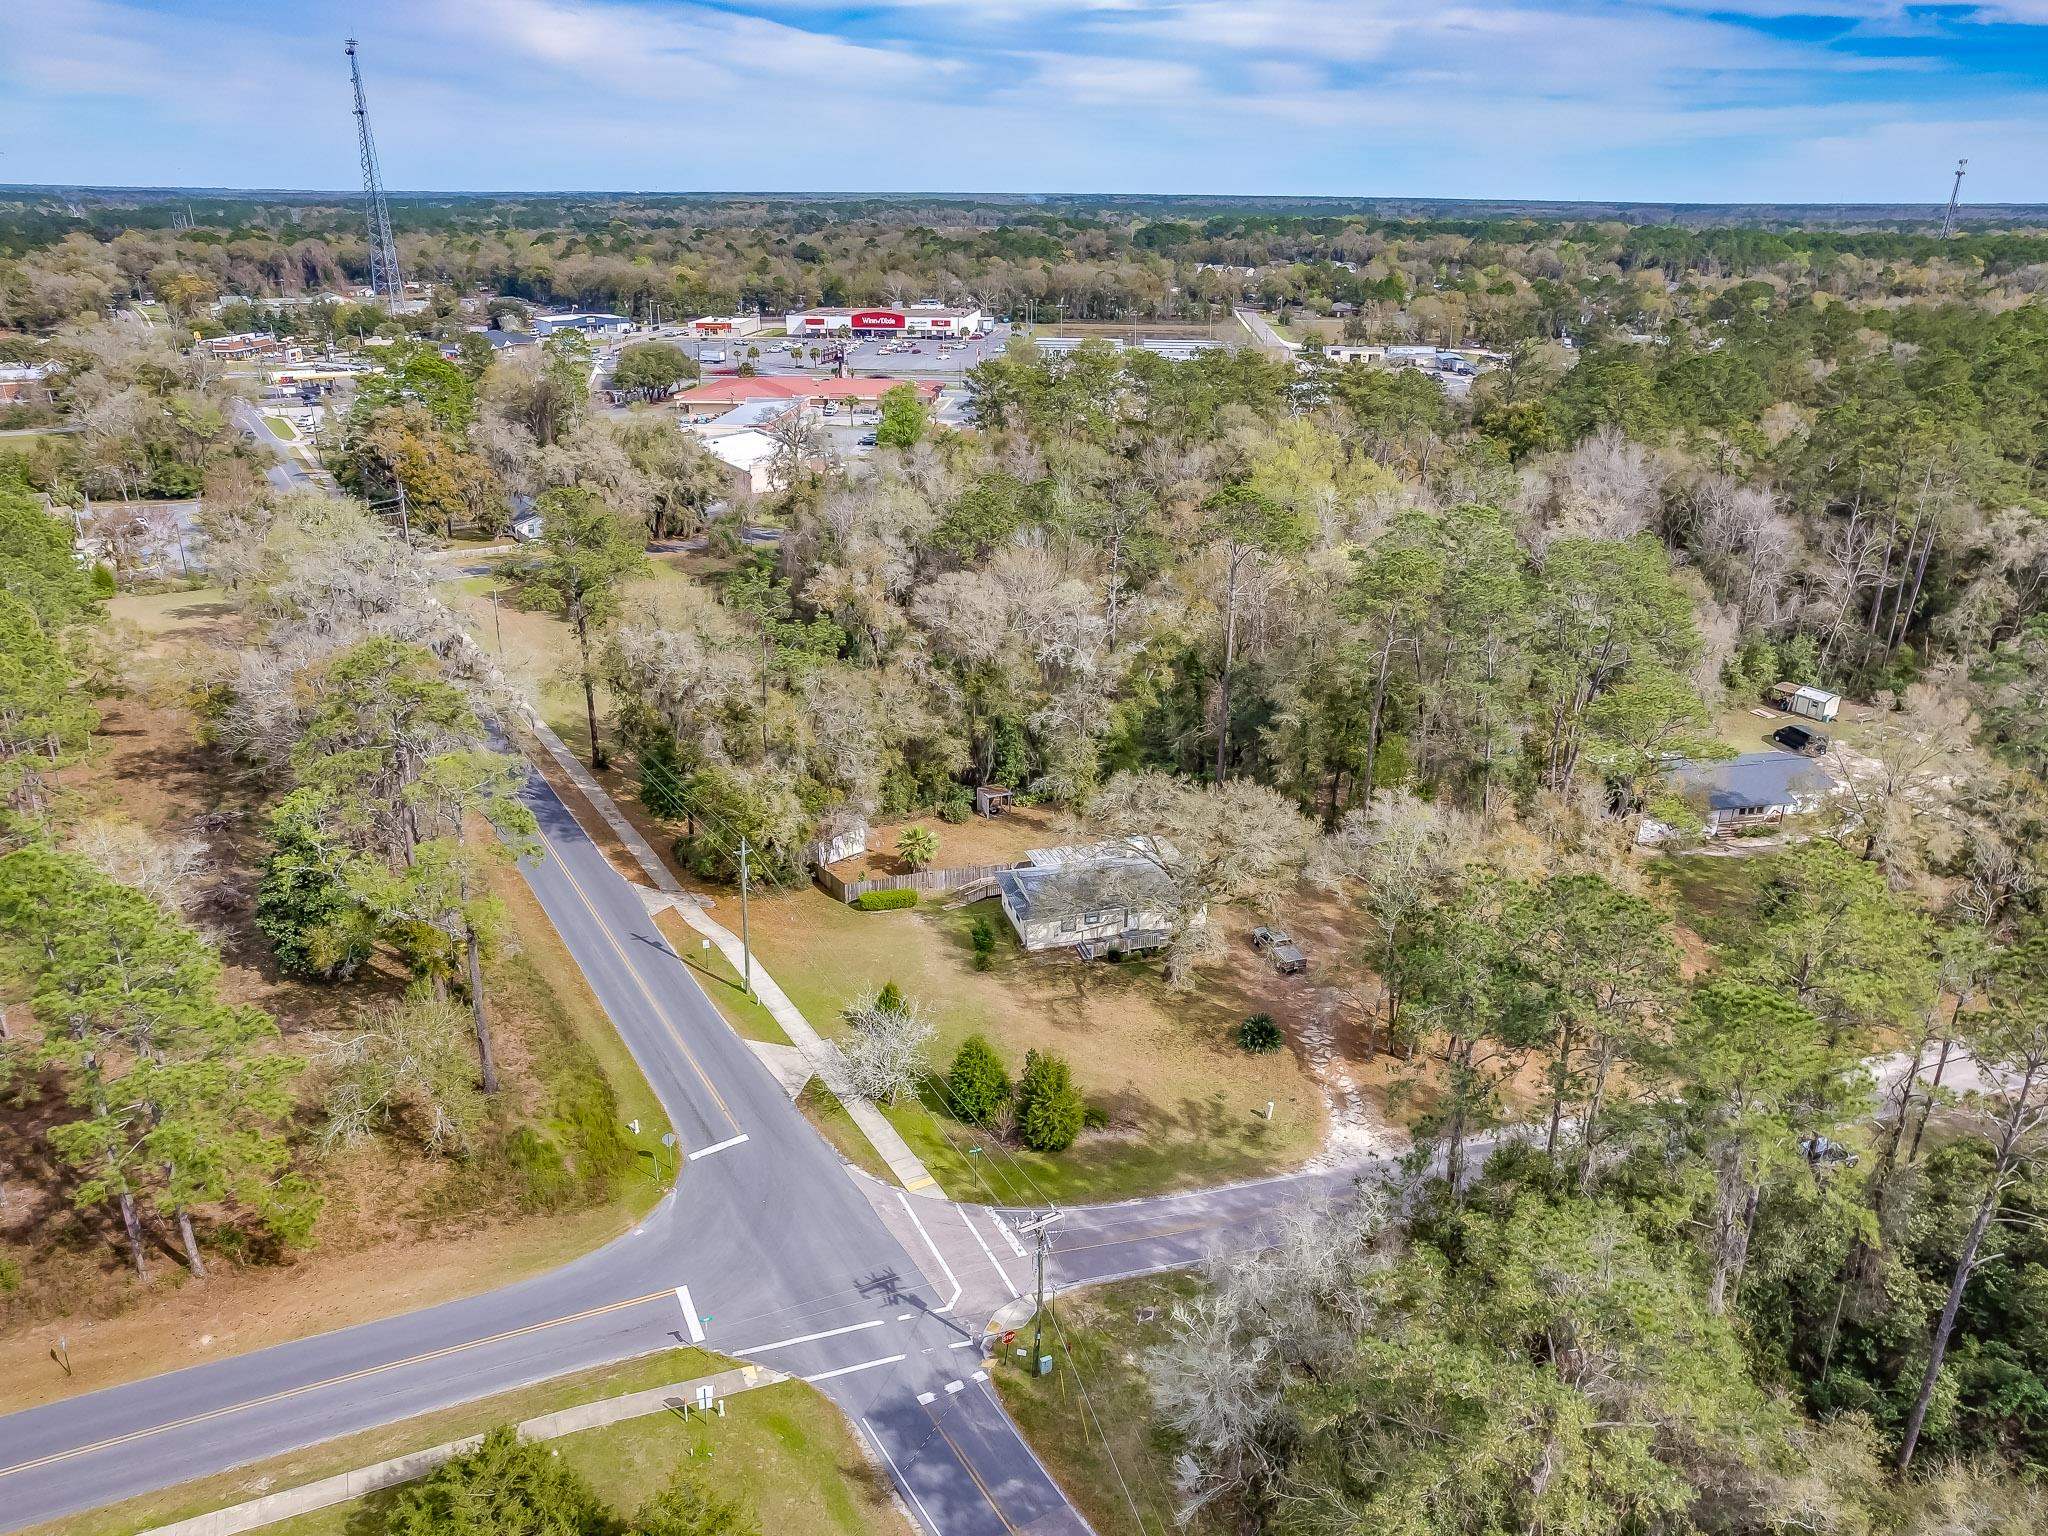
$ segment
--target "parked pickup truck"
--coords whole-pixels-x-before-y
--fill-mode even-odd
[[[1299,974],[1306,970],[1306,955],[1285,931],[1261,926],[1252,931],[1251,942],[1255,948],[1265,952],[1277,970],[1283,974]]]

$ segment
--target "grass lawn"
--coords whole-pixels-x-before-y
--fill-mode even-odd
[[[824,1397],[801,1382],[785,1382],[730,1398],[726,1419],[653,1415],[548,1441],[564,1463],[582,1475],[614,1509],[627,1516],[666,1485],[680,1464],[698,1469],[723,1496],[735,1498],[755,1513],[762,1530],[780,1536],[908,1536],[908,1527],[892,1503],[886,1475],[865,1459],[852,1427]],[[398,1496],[394,1489],[270,1527],[277,1536],[359,1536]]]
[[[845,1161],[887,1184],[897,1184],[895,1177],[835,1094],[820,1079],[813,1077],[805,1085],[795,1103],[804,1116]]]
[[[763,1530],[781,1536],[907,1536],[907,1527],[893,1505],[885,1475],[864,1457],[851,1425],[820,1393],[799,1382],[784,1382],[732,1397],[724,1420],[652,1415],[549,1442],[615,1507],[628,1514],[686,1462],[702,1469],[720,1490],[752,1507]],[[33,1536],[120,1536],[333,1475],[339,1472],[563,1408],[710,1374],[731,1363],[703,1351],[672,1350],[578,1374],[302,1450],[169,1490],[33,1528]],[[281,1536],[341,1536],[362,1530],[396,1495],[392,1490],[267,1527]]]
[[[1176,1448],[1170,1434],[1157,1425],[1142,1365],[1143,1351],[1165,1341],[1170,1306],[1197,1293],[1204,1283],[1197,1276],[1177,1275],[1113,1283],[1061,1299],[1045,1329],[1045,1347],[1056,1363],[1050,1375],[1034,1376],[1013,1349],[1029,1347],[1030,1324],[1020,1327],[1014,1348],[1003,1350],[990,1376],[1002,1400],[1038,1456],[1098,1531],[1108,1536],[1132,1536],[1134,1506],[1147,1536],[1176,1529],[1172,1468]],[[1200,1536],[1223,1529],[1216,1519],[1198,1515],[1186,1529]]]
[[[292,422],[280,416],[265,415],[263,419],[273,435],[281,440],[289,442],[297,439],[298,433]]]
[[[1015,1075],[1028,1048],[1057,1051],[1072,1064],[1077,1085],[1109,1121],[1062,1154],[1041,1155],[995,1146],[936,1109],[942,1095],[885,1111],[953,1197],[1036,1203],[1042,1194],[1065,1200],[1104,1200],[1243,1177],[1296,1164],[1315,1152],[1323,1127],[1322,1099],[1292,1052],[1246,1056],[1230,1038],[1243,1013],[1236,993],[1213,985],[1177,995],[1165,987],[1156,962],[1092,963],[1023,953],[993,900],[950,911],[931,904],[910,911],[860,913],[815,890],[772,894],[754,902],[752,931],[756,952],[810,1021],[828,1036],[842,1030],[841,1011],[851,998],[890,980],[928,1007],[937,1031],[931,1059],[941,1069],[969,1032],[986,1033]],[[999,934],[994,964],[987,973],[972,969],[971,927],[986,918]],[[1268,1100],[1275,1104],[1273,1121],[1262,1118]]]
[[[697,1349],[672,1349],[542,1382],[535,1385],[276,1456],[205,1478],[30,1528],[32,1536],[116,1536],[232,1505],[267,1493],[298,1486],[413,1451],[569,1407],[715,1373],[733,1362]]]
[[[1678,922],[1708,945],[1719,947],[1737,942],[1749,926],[1759,896],[1776,863],[1772,854],[1745,855],[1663,854],[1649,859],[1646,867],[1653,883],[1665,896]]]
[[[780,1045],[793,1043],[766,1008],[743,989],[741,976],[720,952],[671,910],[656,914],[656,925],[728,1023],[744,1039]]]

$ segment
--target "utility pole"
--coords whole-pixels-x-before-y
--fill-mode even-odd
[[[1950,237],[1954,230],[1958,208],[1960,186],[1965,174],[1968,159],[1958,159],[1951,194],[1945,212],[1939,237],[1945,240]]]
[[[1060,1219],[1062,1214],[1056,1209],[1016,1229],[1020,1233],[1032,1235],[1035,1241],[1035,1259],[1036,1275],[1034,1324],[1031,1351],[1031,1374],[1036,1375],[1043,1373],[1045,1357],[1042,1350],[1043,1330],[1047,1307],[1045,1264],[1049,1235]]]
[[[746,837],[742,834],[739,845],[740,869],[740,888],[742,911],[743,989],[745,995],[751,996],[751,952],[749,930],[749,847]]]

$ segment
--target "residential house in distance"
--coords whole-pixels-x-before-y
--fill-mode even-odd
[[[1171,939],[1174,900],[1171,881],[1152,858],[1132,842],[1113,842],[1028,850],[1024,864],[997,872],[995,879],[1003,910],[1027,953],[1070,947],[1084,959],[1162,949]]]
[[[1705,835],[1715,837],[1780,825],[1787,817],[1813,813],[1838,786],[1832,776],[1807,757],[1786,751],[1746,753],[1724,761],[1677,760],[1668,766],[1666,784],[1700,805]],[[1664,823],[1646,818],[1637,840],[1651,844],[1668,840],[1676,830]]]

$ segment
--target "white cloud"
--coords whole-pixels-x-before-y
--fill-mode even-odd
[[[2048,0],[1936,8],[1854,0],[877,0],[851,16],[815,0],[360,0],[347,19],[359,29],[386,170],[399,187],[963,190],[1094,189],[1554,196],[1892,198],[1917,188],[1957,154],[1973,155],[1972,191],[2011,200],[2048,198],[2048,156],[2026,157],[2048,115],[2048,93],[1998,81],[1995,106],[1940,29],[1990,18],[2048,21]],[[338,25],[322,6],[249,7],[236,0],[0,0],[0,128],[8,179],[346,186],[355,168]],[[1838,39],[1886,28],[1884,50],[1798,39],[1733,17],[1833,17]]]

